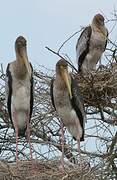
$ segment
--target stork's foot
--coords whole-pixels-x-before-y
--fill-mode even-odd
[[[62,151],[62,155],[60,161],[61,164],[59,166],[59,170],[61,174],[64,174],[65,173],[64,162],[64,155]]]
[[[19,159],[16,159],[16,168],[18,172],[20,169],[21,163]]]
[[[60,163],[59,168],[60,174],[64,175],[65,174],[65,170],[63,165],[61,164]]]

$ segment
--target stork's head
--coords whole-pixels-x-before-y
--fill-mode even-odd
[[[22,49],[26,49],[26,40],[23,36],[19,36],[16,40],[15,43],[15,47],[19,52],[19,54]]]
[[[15,47],[17,59],[19,59],[21,63],[23,63],[26,68],[29,75],[30,75],[31,72],[30,67],[28,60],[27,53],[27,48],[26,50],[27,43],[26,39],[22,36],[20,36],[16,39],[15,43]]]
[[[66,87],[67,87],[70,97],[71,99],[72,97],[71,86],[71,82],[68,71],[68,66],[67,62],[63,59],[61,59],[57,62],[56,67],[56,73],[60,75],[58,76],[61,76],[61,80],[64,82]]]
[[[96,14],[93,19],[93,23],[99,27],[104,26],[105,25],[104,20],[105,20],[103,16],[100,14]]]

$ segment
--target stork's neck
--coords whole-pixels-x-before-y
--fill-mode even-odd
[[[56,73],[56,78],[55,82],[58,89],[62,90],[63,88],[63,90],[68,88],[66,86],[66,85],[63,79],[59,73]]]
[[[22,52],[21,49],[19,53],[19,51],[16,51],[16,66],[15,71],[16,69],[15,75],[16,73],[17,78],[21,79],[24,78],[27,72],[27,70],[24,62],[26,58],[27,62],[28,60],[28,59],[27,55],[26,50],[22,49]]]
[[[60,73],[56,73],[56,77],[55,82],[58,89],[62,90],[66,91],[64,90],[68,91],[66,84],[63,79]],[[70,75],[68,73],[68,76],[71,82],[71,80]]]
[[[93,31],[95,31],[103,34],[103,35],[107,36],[107,31],[105,25],[103,26],[101,26],[93,22],[92,22],[91,26]]]

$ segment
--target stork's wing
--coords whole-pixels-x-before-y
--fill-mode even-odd
[[[81,140],[82,142],[84,139],[84,127],[85,115],[83,103],[83,100],[79,92],[79,89],[76,81],[71,75],[71,83],[72,97],[71,101],[72,105],[74,108],[79,119],[81,126],[83,130],[83,134]]]
[[[12,78],[11,73],[9,68],[10,66],[10,64],[7,65],[6,74],[5,88],[6,95],[6,99],[8,111],[11,122],[12,121],[11,112],[11,103],[12,89]]]
[[[32,114],[33,108],[34,97],[34,93],[33,84],[34,84],[33,77],[33,68],[31,63],[30,62],[31,69],[31,73],[30,84],[31,82],[30,86],[31,90],[30,88],[30,119]]]
[[[76,56],[78,64],[78,68],[80,72],[81,68],[81,67],[84,60],[86,56],[89,51],[89,47],[90,39],[92,31],[91,26],[89,26],[85,28],[81,34],[77,42],[76,47]]]
[[[53,106],[55,109],[56,110],[55,104],[54,101],[53,91],[54,81],[55,80],[54,77],[51,81],[50,90],[51,101]]]

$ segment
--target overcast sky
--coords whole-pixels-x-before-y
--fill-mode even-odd
[[[7,62],[15,59],[14,44],[15,40],[17,36],[22,35],[27,39],[28,49],[28,53],[30,60],[35,66],[39,64],[44,65],[50,68],[53,68],[59,58],[46,50],[45,47],[46,45],[56,51],[65,40],[76,31],[80,30],[81,27],[90,24],[93,16],[97,13],[103,12],[104,16],[112,19],[112,14],[113,10],[117,8],[117,0],[57,0],[19,0],[21,1],[13,0],[4,0],[0,2],[0,60],[5,66]],[[71,40],[66,44],[61,53],[67,54],[75,63],[75,48],[76,42],[78,35]],[[109,35],[114,39],[117,38],[117,30],[115,26],[115,31],[116,33],[112,32],[114,34]],[[108,28],[112,27],[112,24],[107,23]]]

